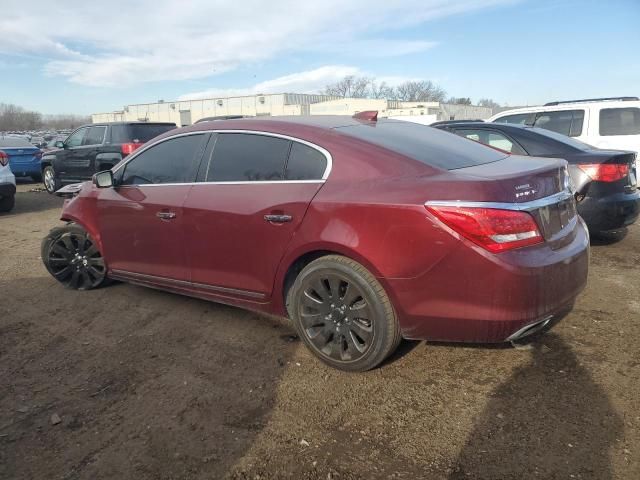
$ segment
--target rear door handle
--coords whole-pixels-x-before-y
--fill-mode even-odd
[[[264,215],[264,219],[269,222],[272,223],[284,223],[291,222],[293,218],[291,215],[281,214],[267,214],[269,215]]]
[[[176,213],[172,212],[162,211],[160,211],[156,213],[156,215],[157,217],[163,220],[168,220],[173,219],[176,217]]]

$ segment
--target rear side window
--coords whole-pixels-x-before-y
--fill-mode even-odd
[[[111,125],[111,143],[115,144],[130,143],[145,143],[153,138],[177,127],[175,125],[167,124],[123,124],[121,125]]]
[[[469,130],[460,130],[456,131],[457,134],[495,148],[497,148],[510,153],[521,155],[526,153],[520,146],[512,141],[504,135],[498,132],[479,129],[475,130],[471,129]]]
[[[317,180],[322,179],[327,165],[327,160],[324,154],[315,149],[301,143],[293,142],[288,160],[286,165],[285,176],[285,180]]]
[[[599,134],[602,136],[629,135],[640,135],[640,108],[628,107],[630,108],[612,108],[600,110],[599,123]]]
[[[89,127],[88,132],[85,136],[82,145],[95,145],[102,144],[104,138],[104,134],[106,130],[106,126],[98,126],[94,127]]]
[[[289,140],[262,135],[235,133],[220,133],[217,137],[206,181],[273,181],[282,180],[286,161],[291,144]]]
[[[142,152],[125,165],[121,185],[133,185],[179,183],[187,183],[194,182],[198,166],[204,147],[205,134],[178,137],[161,142]]]
[[[534,124],[535,127],[546,129],[571,137],[580,136],[582,132],[584,120],[584,110],[562,110],[558,111],[537,112]]]
[[[519,124],[523,125],[527,123],[527,119],[533,114],[527,113],[522,114],[517,114],[504,116],[497,119],[492,122],[499,123],[504,123]]]
[[[506,157],[506,154],[441,130],[411,122],[391,120],[380,120],[369,124],[353,125],[335,128],[337,131],[359,139],[385,148],[430,166],[450,170],[484,164],[500,160]]]

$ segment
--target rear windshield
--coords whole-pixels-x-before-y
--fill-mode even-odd
[[[111,128],[111,143],[115,144],[124,143],[144,143],[157,136],[176,128],[176,126],[171,124],[130,124],[128,125],[113,125]]]
[[[479,165],[497,161],[507,157],[504,153],[453,134],[430,127],[405,121],[382,120],[369,124],[354,125],[339,127],[335,130],[357,138],[383,147],[416,160],[433,167],[449,170]]]
[[[583,142],[567,136],[544,128],[527,127],[532,131],[562,143],[570,146],[579,150],[592,149],[595,148]]]
[[[0,137],[0,148],[3,147],[12,148],[10,147],[19,148],[23,147],[28,148],[35,148],[34,145],[27,141],[27,140],[15,137]]]

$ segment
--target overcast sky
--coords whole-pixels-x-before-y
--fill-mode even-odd
[[[622,95],[640,95],[640,0],[320,0],[237,0],[233,1],[189,0],[184,2],[159,0],[93,2],[68,0],[54,6],[49,0],[0,0],[0,102],[17,104],[46,113],[90,113],[121,109],[126,104],[230,94],[320,91],[323,86],[348,74],[365,75],[396,84],[408,79],[429,79],[439,84],[452,96],[488,97],[510,105],[534,104],[564,98]]]

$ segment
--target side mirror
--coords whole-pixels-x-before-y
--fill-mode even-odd
[[[64,142],[61,141],[57,141],[54,143],[54,147],[59,148],[64,148]]]
[[[114,181],[113,174],[111,170],[106,170],[108,171],[104,171],[96,173],[93,178],[93,183],[99,188],[108,188],[113,187]]]

